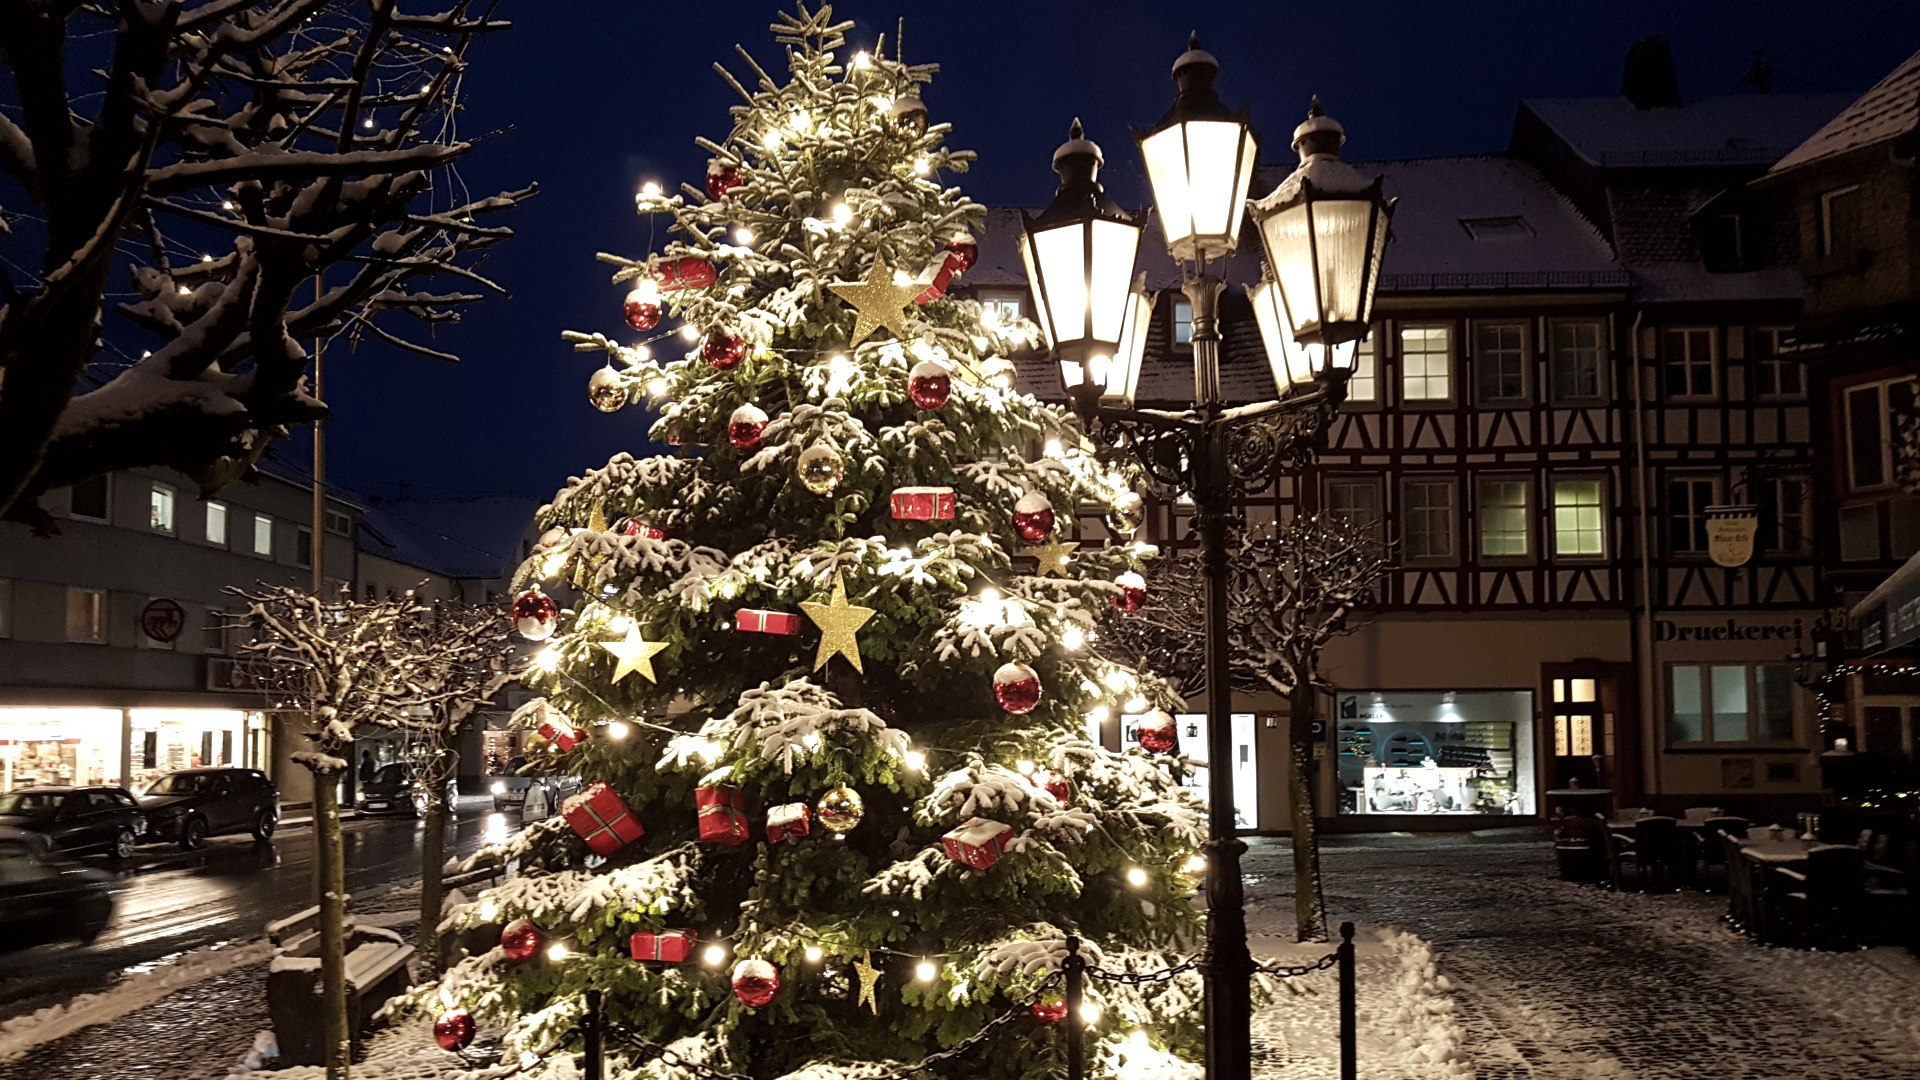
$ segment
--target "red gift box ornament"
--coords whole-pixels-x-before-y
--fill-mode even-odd
[[[768,808],[766,826],[767,841],[771,844],[778,844],[789,838],[804,837],[810,835],[811,811],[805,802],[796,802]]]
[[[644,829],[616,793],[605,782],[598,782],[562,803],[562,815],[572,829],[586,841],[591,850],[603,856],[611,856],[626,844],[644,836]]]
[[[801,617],[795,613],[761,609],[739,609],[736,613],[736,628],[741,632],[770,634],[788,636],[797,634],[801,628]]]
[[[978,869],[987,869],[995,865],[1014,833],[1013,826],[974,816],[942,836],[942,845],[946,853],[953,861]]]
[[[717,279],[715,267],[705,260],[694,256],[684,256],[676,259],[665,260],[650,266],[658,281],[658,287],[662,292],[713,285]]]
[[[745,843],[749,838],[749,823],[745,810],[745,797],[741,787],[725,784],[710,784],[696,788],[699,840],[735,846]]]
[[[671,930],[667,931],[643,931],[632,934],[629,942],[631,958],[636,961],[662,963],[682,963],[687,961],[698,938],[697,930]]]
[[[572,749],[587,738],[589,733],[561,720],[550,720],[542,722],[538,730],[540,735],[547,739],[554,747],[563,752]]]
[[[939,486],[897,487],[890,495],[891,517],[897,520],[949,520],[955,517],[955,493],[953,488]]]

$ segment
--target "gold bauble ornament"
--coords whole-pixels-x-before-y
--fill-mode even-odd
[[[1122,491],[1114,497],[1105,515],[1106,523],[1116,535],[1131,536],[1145,523],[1145,501],[1138,493],[1131,491]]]
[[[839,785],[823,794],[816,804],[816,811],[823,828],[832,833],[843,834],[855,828],[864,816],[864,803],[858,792],[844,785]]]
[[[588,387],[589,401],[600,411],[612,413],[622,408],[628,403],[628,392],[620,375],[611,368],[603,366],[590,377]]]
[[[796,466],[796,474],[802,483],[810,492],[820,495],[829,494],[837,488],[845,474],[845,464],[840,452],[829,446],[817,444],[809,447],[801,453]]]

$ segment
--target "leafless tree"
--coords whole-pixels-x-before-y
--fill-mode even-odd
[[[1290,713],[1287,780],[1292,826],[1297,935],[1300,940],[1326,940],[1327,934],[1311,788],[1312,734],[1318,690],[1325,687],[1318,661],[1328,641],[1353,629],[1352,614],[1370,596],[1389,563],[1386,547],[1372,531],[1337,516],[1298,516],[1284,526],[1266,526],[1238,533],[1228,560],[1230,576],[1229,647],[1234,691],[1271,692],[1288,699]],[[1158,559],[1148,571],[1150,603],[1136,614],[1111,618],[1101,632],[1102,645],[1122,657],[1157,672],[1179,673],[1179,691],[1190,696],[1203,692],[1204,619],[1199,558]]]
[[[477,271],[473,256],[512,234],[482,219],[533,195],[535,187],[471,198],[453,166],[474,144],[458,135],[460,89],[475,38],[509,27],[491,15],[497,1],[429,0],[431,13],[403,12],[397,0],[0,0],[0,54],[18,99],[0,118],[0,199],[34,207],[0,216],[0,229],[42,248],[37,267],[0,260],[0,515],[46,524],[37,495],[103,472],[143,465],[175,467],[210,493],[246,474],[272,440],[328,413],[307,383],[307,341],[368,338],[444,360],[453,356],[390,330],[381,316],[396,312],[435,326],[498,287]],[[131,276],[131,292],[109,292],[121,272]],[[459,278],[458,288],[435,288],[427,278]]]

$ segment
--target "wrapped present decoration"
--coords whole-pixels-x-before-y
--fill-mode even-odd
[[[891,517],[898,520],[949,520],[955,517],[955,493],[952,487],[899,487],[892,491],[890,498]]]
[[[569,751],[587,738],[587,732],[559,719],[550,719],[540,724],[539,733],[560,751]]]
[[[974,816],[942,836],[942,845],[947,855],[956,862],[978,869],[988,869],[995,864],[1014,834],[1013,828],[1006,824]]]
[[[797,634],[801,628],[801,617],[798,613],[759,609],[738,609],[736,613],[736,626],[739,632],[760,633],[789,636]]]
[[[644,836],[644,829],[618,795],[605,782],[598,782],[562,803],[562,815],[574,831],[583,838],[594,852],[609,857],[626,844]]]
[[[776,844],[790,838],[804,837],[810,834],[811,812],[805,801],[770,807],[767,812],[766,831],[768,843]]]
[[[745,843],[749,838],[749,823],[745,809],[745,797],[741,787],[725,784],[711,784],[696,788],[699,840],[735,846]]]
[[[637,961],[661,963],[682,963],[687,961],[698,938],[697,930],[668,930],[659,932],[643,931],[632,934],[629,941],[631,958]]]

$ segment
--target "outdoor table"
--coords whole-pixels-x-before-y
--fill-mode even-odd
[[[1772,887],[1773,870],[1779,868],[1796,868],[1805,863],[1808,852],[1818,848],[1838,846],[1791,838],[1783,840],[1752,839],[1739,842],[1740,864],[1728,866],[1729,918],[1751,937],[1764,943],[1773,944],[1769,924],[1769,891]]]

